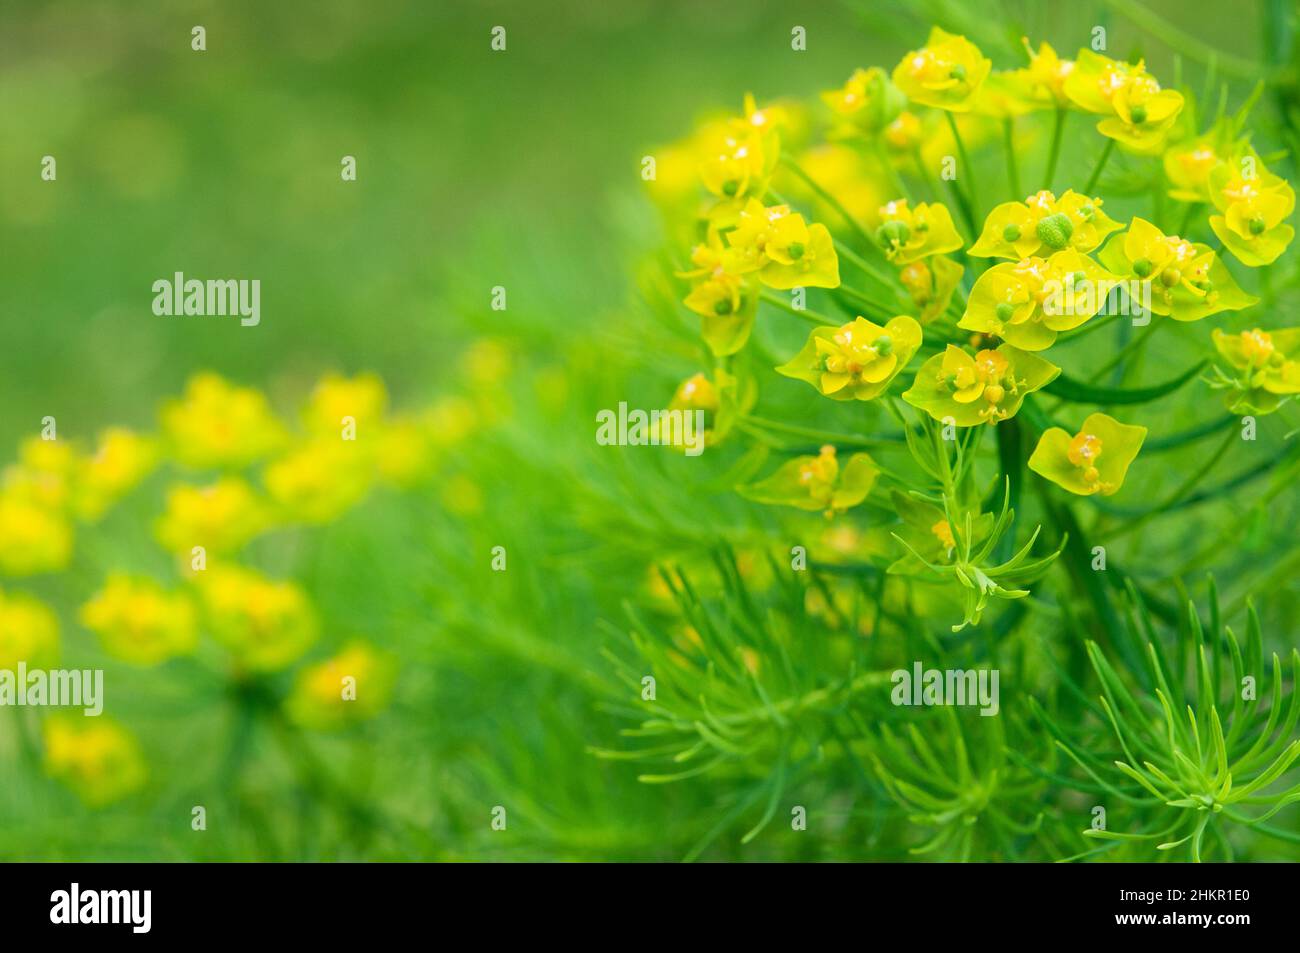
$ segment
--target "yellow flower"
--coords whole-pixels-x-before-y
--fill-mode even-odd
[[[371,488],[375,458],[369,446],[358,441],[341,439],[335,435],[307,439],[267,465],[262,479],[270,496],[287,518],[312,523],[324,523],[334,520],[363,499]]]
[[[270,521],[266,506],[247,482],[239,477],[227,476],[208,486],[174,485],[167,492],[165,512],[155,525],[156,536],[162,546],[170,552],[188,557],[193,547],[201,546],[211,553],[233,553],[269,527]]]
[[[804,347],[790,362],[775,369],[782,375],[808,382],[824,395],[840,400],[869,400],[883,393],[920,347],[922,336],[921,326],[909,316],[899,316],[892,319],[883,327],[861,317],[838,328],[820,326],[811,332]]]
[[[1027,70],[1035,99],[1062,109],[1069,105],[1069,98],[1065,90],[1065,83],[1075,67],[1074,61],[1061,59],[1051,45],[1045,42],[1040,43],[1038,51],[1034,52],[1027,37],[1022,37],[1022,42],[1030,58],[1030,64]]]
[[[1025,396],[1050,383],[1060,372],[1060,368],[1034,355],[1006,343],[994,350],[981,350],[973,357],[954,345],[949,345],[944,353],[935,355],[923,364],[911,389],[902,395],[908,403],[927,412],[936,420],[960,426],[974,426],[985,423],[992,424],[1011,417],[1019,410]]]
[[[1211,334],[1217,350],[1226,360],[1233,372],[1230,376],[1221,373],[1216,386],[1228,388],[1227,403],[1232,413],[1270,413],[1284,401],[1300,393],[1300,328],[1281,329],[1268,332],[1256,328],[1236,334],[1227,334],[1216,328]]]
[[[1001,263],[990,268],[977,279],[958,328],[997,336],[1018,348],[1029,351],[1041,351],[1053,345],[1059,332],[1073,329],[1087,322],[1106,305],[1109,288],[1115,277],[1079,251],[1068,249],[1045,259],[1034,257],[1014,263]]]
[[[755,483],[738,488],[742,495],[758,502],[791,506],[806,510],[822,510],[828,518],[839,512],[859,504],[865,499],[879,474],[879,470],[866,453],[853,454],[841,470],[834,446],[821,447],[819,455],[797,457],[780,466],[772,475]]]
[[[6,468],[4,476],[5,489],[16,494],[20,493],[33,503],[52,509],[62,510],[69,501],[79,461],[76,451],[68,441],[33,436],[23,441],[19,448],[18,464]]]
[[[1211,192],[1214,204],[1221,214],[1211,216],[1209,222],[1215,234],[1240,262],[1251,267],[1262,267],[1276,260],[1295,238],[1295,228],[1283,222],[1295,209],[1295,193],[1289,183],[1265,169],[1252,152],[1236,164],[1223,163],[1210,172]]]
[[[251,570],[237,567],[216,567],[197,575],[196,582],[211,631],[215,639],[232,652],[241,665],[254,671],[272,671],[282,669],[298,660],[317,638],[317,622],[315,614],[305,594],[294,583],[270,580]]]
[[[91,520],[98,519],[119,499],[142,481],[156,466],[158,453],[155,441],[125,428],[113,427],[100,433],[96,453],[81,462],[75,489],[74,508],[80,517]]]
[[[906,99],[879,67],[867,69],[856,69],[841,89],[821,93],[822,99],[837,117],[850,123],[857,129],[867,133],[877,133],[896,119],[906,104]]]
[[[379,431],[375,451],[375,463],[378,477],[402,487],[410,487],[430,472],[434,459],[433,441],[426,425],[417,419],[407,418],[397,418],[390,421]]]
[[[759,273],[760,280],[769,287],[780,290],[803,287],[837,288],[840,283],[837,255],[832,237],[826,226],[816,223],[807,226],[807,243],[792,243],[783,250],[783,258],[772,255]]]
[[[1149,222],[1135,217],[1126,235],[1109,243],[1100,256],[1101,260],[1122,278],[1146,282],[1150,289],[1150,306],[1153,313],[1171,316],[1178,321],[1194,321],[1225,310],[1238,310],[1257,303],[1258,299],[1242,291],[1216,253],[1204,244],[1192,243],[1176,236],[1167,236]]]
[[[422,417],[422,422],[427,428],[431,439],[435,446],[442,448],[458,445],[470,436],[479,424],[479,417],[474,403],[466,398],[458,396],[439,397]]]
[[[865,159],[863,149],[828,142],[800,154],[799,166],[829,194],[834,196],[849,214],[859,220],[871,220],[887,196],[881,174],[883,170]],[[798,178],[792,178],[788,187],[790,196],[800,200],[820,217],[829,217],[836,214],[834,208]],[[898,121],[905,121],[902,115]]]
[[[137,665],[152,666],[175,656],[187,654],[193,651],[197,641],[193,606],[184,594],[167,592],[151,579],[116,573],[110,575],[103,589],[82,607],[80,617],[83,624],[97,634],[106,652],[115,657]]]
[[[308,667],[299,672],[287,702],[287,709],[291,718],[305,727],[316,730],[336,729],[375,716],[389,703],[396,666],[391,658],[362,643],[353,643],[329,660]]]
[[[1146,427],[1123,424],[1102,413],[1094,413],[1084,420],[1081,430],[1073,436],[1063,429],[1054,427],[1044,431],[1028,463],[1030,469],[1072,493],[1080,495],[1111,495],[1119,490],[1131,463],[1138,453],[1147,433]]]
[[[703,317],[703,336],[715,355],[723,356],[739,351],[747,341],[752,328],[758,302],[757,290],[745,278],[746,269],[752,271],[753,265],[744,261],[743,255],[712,240],[694,247],[691,258],[694,268],[678,275],[696,280],[685,300],[686,307]]]
[[[1169,147],[1165,152],[1162,161],[1165,173],[1172,187],[1168,194],[1179,201],[1211,203],[1214,197],[1210,179],[1212,172],[1221,164],[1236,162],[1248,155],[1253,155],[1243,141],[1233,141],[1232,123],[1225,119],[1216,123],[1214,127],[1202,135],[1186,139]]]
[[[33,597],[17,592],[7,593],[0,589],[0,669],[16,671],[19,662],[24,662],[29,669],[43,669],[55,667],[59,657],[59,628],[57,618],[51,610]]]
[[[900,153],[911,154],[918,148],[923,140],[923,127],[919,118],[913,113],[909,111],[903,111],[888,124],[884,131],[884,138],[887,145],[890,149]]]
[[[90,718],[57,714],[45,719],[43,726],[46,772],[69,787],[90,807],[101,807],[134,793],[142,787],[147,775],[142,753],[134,737],[123,728],[105,716]]]
[[[902,267],[899,273],[900,281],[907,290],[920,312],[918,316],[922,324],[927,324],[944,313],[961,281],[964,267],[946,256],[936,256],[927,261],[923,259],[912,262]]]
[[[1180,93],[1170,90],[1162,90],[1157,80],[1148,73],[1142,61],[1132,65],[1114,60],[1085,49],[1079,51],[1074,68],[1064,79],[1064,91],[1071,101],[1086,111],[1106,117],[1096,125],[1099,132],[1136,152],[1147,154],[1163,149],[1167,135],[1183,108],[1184,100]]]
[[[312,433],[339,435],[344,427],[344,418],[351,418],[359,434],[382,424],[387,402],[387,394],[383,383],[375,374],[363,373],[351,378],[329,373],[317,383],[303,412],[304,426]]]
[[[879,211],[881,222],[875,237],[890,261],[901,266],[922,258],[958,250],[963,246],[963,240],[956,230],[949,212],[942,203],[920,203],[912,210],[907,200],[895,200],[881,207]]]
[[[988,215],[980,238],[969,250],[970,255],[981,257],[999,257],[1017,260],[1032,257],[1043,257],[1069,247],[1086,254],[1098,247],[1108,235],[1122,228],[1121,224],[1109,218],[1101,209],[1102,198],[1089,198],[1069,190],[1058,200],[1052,192],[1043,190],[1021,202],[1011,202],[998,205]]]
[[[721,367],[714,371],[714,380],[702,373],[698,373],[679,384],[667,408],[670,412],[677,410],[687,412],[699,410],[704,412],[704,440],[706,446],[713,446],[727,435],[738,417],[749,410],[757,396],[753,380],[748,378],[743,381]],[[687,445],[682,432],[664,424],[661,439],[666,442],[676,441],[675,445],[684,449]]]
[[[263,395],[254,389],[234,387],[215,374],[203,373],[190,378],[183,399],[168,401],[161,410],[161,425],[178,460],[185,465],[199,468],[218,467],[239,468],[260,459],[278,447],[284,440],[283,428],[273,415]]]
[[[1039,91],[1029,70],[1019,69],[1006,71],[995,71],[990,74],[975,97],[972,107],[972,113],[997,119],[1010,119],[1052,106],[1051,101],[1039,98]]]
[[[979,50],[964,37],[952,35],[934,26],[925,46],[905,55],[893,72],[893,82],[913,102],[963,113],[970,109],[976,94],[991,70],[991,61],[983,57]]]
[[[779,155],[779,141],[774,132],[746,119],[731,119],[712,124],[701,133],[699,173],[706,190],[724,200],[763,195]]]
[[[63,569],[69,561],[72,551],[73,534],[71,525],[61,513],[28,498],[25,493],[7,487],[0,490],[0,574],[12,576],[24,576]]]

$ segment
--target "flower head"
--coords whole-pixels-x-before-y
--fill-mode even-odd
[[[777,368],[779,374],[809,382],[823,394],[838,400],[869,400],[883,393],[920,347],[922,336],[921,326],[909,316],[897,316],[882,327],[860,316],[839,328],[819,327],[811,332],[803,349],[787,364]]]
[[[1135,64],[1123,63],[1085,49],[1079,51],[1074,68],[1064,80],[1063,88],[1070,100],[1085,111],[1104,116],[1097,126],[1098,131],[1135,152],[1147,154],[1161,150],[1184,105],[1184,97],[1176,91],[1162,90],[1158,81],[1147,72],[1142,61]]]
[[[937,318],[945,312],[961,280],[964,270],[963,266],[947,256],[936,256],[929,259],[920,259],[902,266],[898,277],[919,311],[918,317],[922,324],[927,324]]]
[[[1068,247],[1087,254],[1097,248],[1107,236],[1123,227],[1102,212],[1102,198],[1089,198],[1069,190],[1058,199],[1052,192],[1043,190],[1021,202],[1001,203],[988,214],[980,239],[971,247],[969,254],[980,257],[998,257],[1018,260],[1035,256],[1045,257]]]
[[[958,327],[997,336],[1018,348],[1030,351],[1041,351],[1052,345],[1060,332],[1081,326],[1098,313],[1106,303],[1106,291],[1114,277],[1080,252],[1068,248],[1045,259],[1035,257],[1012,263],[1001,263],[990,268],[977,279]]]
[[[1178,321],[1194,321],[1225,310],[1238,310],[1257,303],[1258,299],[1242,291],[1216,253],[1204,244],[1189,242],[1177,236],[1167,236],[1152,224],[1140,218],[1134,218],[1127,233],[1109,243],[1100,255],[1101,261],[1123,278],[1147,283],[1150,289],[1150,306],[1153,313],[1171,316]]]
[[[285,436],[283,427],[272,413],[264,396],[256,390],[232,386],[216,374],[202,372],[189,380],[184,397],[164,404],[160,413],[162,428],[177,459],[185,465],[199,468],[220,467],[240,468],[260,459],[280,446]]]
[[[1295,209],[1295,192],[1289,183],[1264,168],[1252,153],[1243,157],[1239,163],[1224,163],[1215,167],[1210,174],[1211,198],[1220,214],[1210,216],[1209,223],[1215,234],[1240,262],[1251,267],[1262,267],[1275,261],[1289,245],[1295,236],[1295,229],[1285,221]]]
[[[157,465],[158,451],[156,441],[125,428],[115,427],[101,432],[94,454],[81,460],[74,484],[74,509],[81,518],[92,520],[99,518],[119,499],[142,481]]]
[[[866,453],[853,454],[841,468],[834,446],[823,446],[817,456],[799,456],[785,463],[767,478],[739,489],[742,495],[759,502],[793,506],[803,510],[824,511],[828,518],[836,513],[857,505],[865,499],[880,472]]]
[[[693,268],[678,275],[694,280],[694,286],[685,299],[686,307],[703,317],[703,336],[715,355],[723,356],[739,351],[748,340],[757,310],[758,298],[757,290],[747,276],[754,266],[742,253],[722,246],[719,240],[712,238],[709,242],[697,245],[690,254]]]
[[[904,198],[887,203],[879,211],[881,222],[876,231],[876,239],[883,249],[887,258],[896,265],[903,265],[926,257],[956,251],[962,247],[964,241],[957,232],[948,209],[942,203],[919,203],[914,210]]]
[[[935,355],[922,365],[911,388],[902,395],[904,400],[942,422],[949,420],[957,426],[973,426],[986,423],[993,424],[1015,415],[1026,395],[1043,387],[1059,374],[1060,368],[1036,356],[1006,343],[995,349],[981,350],[973,357],[960,348],[950,344],[944,353]]]
[[[343,418],[351,418],[359,428],[378,427],[382,422],[387,403],[387,392],[381,379],[372,373],[361,373],[350,379],[338,374],[326,374],[316,385],[303,412],[303,423],[310,432],[337,435],[341,432]]]
[[[1145,427],[1123,424],[1102,413],[1094,413],[1085,419],[1079,432],[1072,436],[1064,429],[1053,427],[1043,433],[1028,462],[1030,469],[1073,493],[1080,495],[1111,495],[1119,490],[1129,467],[1141,447],[1147,432]]]
[[[228,475],[207,486],[175,484],[167,492],[165,512],[156,523],[155,531],[160,544],[170,552],[188,556],[193,547],[200,546],[213,553],[234,553],[270,526],[270,517],[265,503],[244,479]]]
[[[725,201],[763,195],[779,155],[779,140],[773,130],[749,120],[737,118],[714,123],[702,132],[699,143],[699,173],[706,190]]]
[[[357,642],[349,645],[330,659],[307,667],[298,673],[287,703],[287,710],[292,719],[305,727],[316,730],[333,730],[373,717],[388,705],[396,672],[394,660],[364,643]]]
[[[103,589],[82,607],[80,617],[83,624],[96,633],[105,649],[110,655],[138,665],[151,666],[175,656],[191,653],[197,642],[194,609],[184,593],[165,591],[151,579],[116,573],[109,577]]]
[[[101,807],[135,793],[144,784],[147,772],[139,745],[133,736],[119,725],[106,717],[87,718],[57,714],[46,719],[43,724],[46,770],[51,776],[70,787],[89,807]]]
[[[906,105],[906,98],[890,80],[883,70],[877,67],[866,69],[856,69],[841,88],[821,93],[821,98],[838,118],[852,125],[855,129],[874,134],[885,128],[897,118]]]
[[[297,660],[316,639],[318,628],[316,616],[305,594],[294,583],[270,580],[251,570],[239,567],[223,566],[210,569],[196,576],[196,582],[210,630],[216,640],[228,648],[243,667],[256,671],[273,671],[285,668]]]
[[[893,83],[913,102],[957,112],[969,111],[974,103],[975,97],[991,70],[991,61],[984,57],[976,46],[964,37],[950,34],[934,26],[924,47],[906,54],[893,71]]]
[[[66,566],[71,557],[73,542],[73,530],[67,518],[59,511],[32,499],[18,488],[6,486],[0,489],[0,575],[24,576],[59,570]]]
[[[19,662],[25,662],[29,668],[48,668],[56,664],[59,656],[59,629],[57,617],[48,607],[36,599],[20,592],[5,592],[0,589],[0,669],[15,671]]]
[[[1230,372],[1219,371],[1214,385],[1227,390],[1227,403],[1232,413],[1270,413],[1295,394],[1300,394],[1300,328],[1279,329],[1268,332],[1256,328],[1236,334],[1229,334],[1217,329],[1212,332],[1212,338],[1217,350],[1227,363]]]
[[[267,465],[263,478],[268,494],[286,518],[319,525],[334,520],[363,499],[370,490],[373,482],[378,445],[356,440],[344,440],[335,435],[307,438]]]

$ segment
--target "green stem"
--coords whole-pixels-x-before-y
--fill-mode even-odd
[[[1013,200],[1019,199],[1022,195],[1014,144],[1014,119],[1009,117],[1004,120],[1004,138],[1008,175],[1008,183],[1011,190],[1011,196]]]
[[[782,155],[780,161],[798,177],[817,195],[840,215],[844,220],[862,239],[874,245],[874,239],[837,199],[814,180],[794,161]]]
[[[945,110],[945,115],[956,144],[961,165],[961,171],[966,183],[969,200],[969,205],[967,209],[968,221],[973,237],[978,235],[974,224],[979,220],[979,212],[980,206],[973,168],[953,113]]]
[[[1086,196],[1091,196],[1098,181],[1101,173],[1115,147],[1115,140],[1109,138],[1103,150],[1083,191]]]
[[[1055,116],[1051,144],[1046,169],[1044,176],[1043,188],[1050,191],[1052,189],[1055,172],[1059,158],[1066,114],[1065,109],[1057,108]]]
[[[818,312],[805,309],[798,309],[778,296],[765,291],[760,293],[760,300],[764,301],[814,324],[829,326],[839,326],[839,322]]]

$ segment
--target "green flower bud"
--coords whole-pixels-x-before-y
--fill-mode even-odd
[[[959,82],[965,81],[967,77],[967,72],[965,66],[958,64],[953,66],[950,72],[950,77]]]
[[[714,304],[714,313],[719,316],[725,316],[731,313],[733,309],[731,299],[721,299]]]
[[[880,357],[884,357],[890,355],[893,349],[892,340],[888,335],[882,334],[874,341],[872,346]]]
[[[1252,235],[1261,235],[1266,229],[1266,221],[1261,217],[1257,216],[1249,221],[1249,229]]]
[[[891,247],[904,244],[910,237],[911,232],[908,226],[900,221],[889,221],[881,225],[876,232],[876,239],[882,245]]]
[[[1008,242],[1015,243],[1021,236],[1021,230],[1018,225],[1013,223],[1004,227],[1002,234],[1003,239]]]
[[[1151,273],[1153,266],[1149,260],[1144,258],[1138,260],[1133,263],[1133,269],[1136,276],[1143,279],[1147,278]]]
[[[739,189],[739,183],[733,179],[723,183],[722,190],[724,194],[730,197],[734,197],[737,193]]]
[[[999,322],[1005,323],[1011,320],[1014,315],[1015,309],[1011,303],[1007,302],[1001,302],[996,306],[995,311],[996,316]]]
[[[1147,111],[1144,105],[1139,104],[1133,106],[1130,111],[1130,114],[1133,124],[1139,125],[1145,122],[1147,118]]]
[[[1161,273],[1160,278],[1161,283],[1168,287],[1173,287],[1177,285],[1181,279],[1181,274],[1179,270],[1175,268],[1169,268]]]
[[[805,251],[805,247],[803,243],[799,242],[793,242],[788,245],[787,250],[790,258],[797,260],[801,259]]]
[[[1055,250],[1060,250],[1066,248],[1073,233],[1073,224],[1067,215],[1060,213],[1055,213],[1040,220],[1037,227],[1037,235],[1042,243]]]

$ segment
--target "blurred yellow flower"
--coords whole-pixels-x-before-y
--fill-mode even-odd
[[[387,404],[387,393],[383,382],[373,373],[363,373],[350,378],[334,373],[323,376],[316,385],[303,412],[303,423],[310,433],[338,436],[343,432],[345,418],[351,418],[358,434],[376,430],[382,422]]]
[[[306,595],[294,583],[271,580],[252,570],[239,567],[216,567],[196,575],[196,583],[211,632],[216,640],[230,650],[239,664],[253,671],[270,671],[282,669],[298,660],[316,639],[318,630],[316,615]]]
[[[162,546],[170,552],[188,555],[195,546],[201,546],[211,553],[234,553],[270,526],[270,515],[265,503],[245,480],[239,477],[227,476],[208,486],[174,485],[167,492],[165,510],[155,525],[156,536]]]
[[[44,720],[45,768],[51,776],[70,787],[89,807],[101,807],[136,792],[143,786],[147,774],[142,753],[134,737],[123,728],[104,716],[89,718],[55,714]]]
[[[799,456],[783,464],[771,475],[755,483],[737,488],[741,494],[758,502],[791,506],[805,510],[822,510],[828,518],[865,500],[881,471],[866,453],[856,453],[841,467],[834,446],[822,446],[817,456]]]
[[[197,642],[194,610],[187,596],[179,592],[166,592],[152,579],[115,573],[110,575],[104,587],[81,608],[80,617],[83,624],[97,634],[105,650],[112,656],[137,665],[152,666],[175,656],[191,653]]]
[[[918,318],[923,325],[937,318],[945,312],[961,280],[964,270],[963,266],[947,256],[940,255],[929,259],[919,259],[903,266],[899,272],[899,279],[919,310]]]
[[[9,487],[0,490],[0,575],[24,576],[64,569],[72,555],[73,533],[71,524],[62,514],[28,498],[25,493]]]
[[[377,454],[369,445],[336,437],[318,437],[298,444],[266,467],[263,480],[269,494],[287,518],[312,523],[325,523],[337,518],[365,497],[371,487]]]
[[[293,720],[307,728],[318,730],[334,729],[373,717],[388,704],[396,672],[394,660],[363,643],[353,643],[329,660],[305,668],[298,673],[287,703],[288,713]]]
[[[1052,46],[1045,42],[1040,43],[1037,53],[1033,50],[1027,37],[1022,37],[1022,42],[1030,58],[1028,71],[1034,98],[1062,109],[1069,105],[1069,98],[1065,90],[1065,82],[1074,69],[1075,63],[1070,60],[1061,59]]]
[[[59,656],[59,623],[53,611],[36,599],[23,593],[0,591],[0,669],[15,671],[19,662],[25,662],[29,669],[50,668],[56,666]]]
[[[460,364],[471,384],[485,388],[492,388],[504,382],[511,373],[512,357],[510,351],[502,342],[488,339],[481,339],[474,342],[461,357]]]
[[[779,141],[774,132],[743,118],[715,122],[702,131],[699,141],[699,173],[706,190],[722,199],[735,199],[751,196],[763,196],[779,155]]]
[[[240,468],[261,459],[281,445],[285,438],[283,427],[272,413],[264,395],[254,389],[234,387],[214,373],[204,372],[189,379],[184,398],[167,401],[160,411],[161,426],[172,451],[182,464],[199,468],[222,467]]]
[[[456,396],[446,396],[438,399],[429,409],[422,419],[435,446],[445,448],[459,444],[473,433],[479,422],[474,402],[464,397]]]
[[[877,67],[866,69],[856,69],[842,88],[823,92],[820,96],[836,117],[864,133],[875,134],[895,120],[906,105],[906,97],[897,89],[883,70]]]
[[[950,34],[937,27],[933,27],[925,46],[904,56],[893,72],[892,81],[913,102],[957,112],[970,111],[976,95],[991,70],[991,61],[984,57],[976,46],[964,37]]]
[[[390,420],[379,432],[375,449],[375,463],[378,475],[382,479],[403,487],[411,486],[430,472],[434,458],[432,439],[427,427],[421,421],[411,418],[396,418]]]
[[[125,428],[113,427],[100,433],[95,454],[82,460],[75,485],[74,509],[84,519],[96,519],[147,476],[157,464],[158,453],[155,441]]]
[[[690,278],[696,283],[683,301],[688,308],[703,317],[703,336],[715,355],[727,355],[739,351],[748,340],[756,313],[758,301],[756,290],[745,276],[745,271],[753,271],[753,265],[746,262],[742,254],[731,248],[724,248],[716,238],[697,246],[691,253],[692,269],[679,273],[679,277]]]

